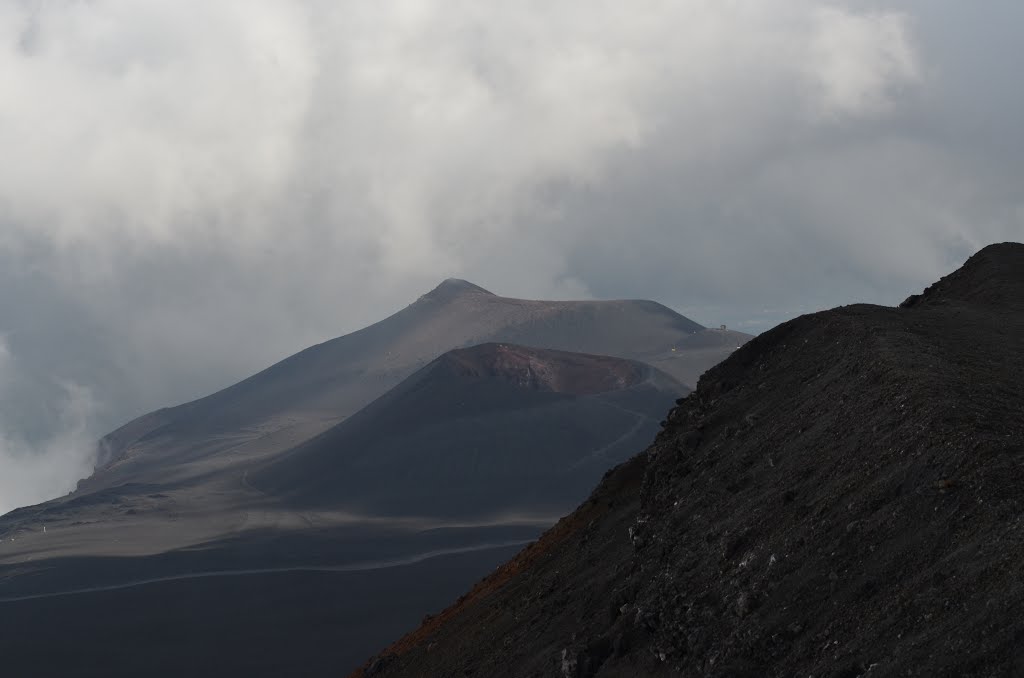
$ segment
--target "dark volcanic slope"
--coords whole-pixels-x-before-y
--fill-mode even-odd
[[[701,379],[698,389],[671,412],[667,427],[647,452],[609,474],[587,502],[453,607],[367,665],[373,676],[851,676],[1024,676],[1024,584],[1020,565],[1024,554],[1024,244],[991,245],[902,309],[857,305],[801,317],[755,339]]]
[[[235,385],[200,400],[145,415],[105,437],[101,444],[101,471],[81,484],[88,491],[130,482],[151,483],[211,474],[211,457],[220,466],[229,447],[236,459],[259,458],[287,449],[346,418],[449,349],[499,341],[560,350],[624,357],[650,363],[686,384],[694,384],[698,375],[721,360],[750,336],[737,332],[708,329],[652,301],[531,301],[500,297],[466,281],[448,280],[406,308],[372,326],[302,351]]]
[[[640,360],[677,377],[690,379],[728,354],[748,336],[728,331],[706,329],[661,305],[650,301],[529,301],[499,297],[465,281],[448,280],[406,308],[370,327],[307,349],[235,385],[197,401],[151,413],[129,423],[102,439],[98,470],[71,495],[0,517],[0,535],[49,529],[47,538],[41,542],[9,544],[0,551],[0,563],[59,556],[140,555],[158,553],[256,530],[288,530],[351,522],[351,516],[339,514],[334,503],[330,515],[307,515],[303,508],[327,505],[320,494],[299,502],[294,488],[288,491],[290,505],[272,501],[249,481],[258,470],[351,416],[447,351],[494,340]],[[605,462],[637,442],[624,437],[632,426],[603,441]],[[555,409],[548,408],[547,428],[568,436],[573,432],[555,426]],[[636,406],[628,404],[618,410],[618,424],[635,416]],[[600,435],[582,426],[579,442],[586,444]],[[637,435],[650,436],[651,431],[638,422]],[[614,414],[608,414],[609,431],[617,431]]]
[[[653,438],[664,412],[685,387],[657,370],[631,360],[489,346],[449,354],[387,396],[383,395],[451,349],[497,340],[649,360],[677,374],[696,374],[728,354],[745,335],[705,329],[652,301],[550,302],[503,299],[465,282],[447,281],[402,311],[364,330],[308,349],[230,388],[198,401],[144,416],[104,438],[102,467],[71,495],[0,516],[0,670],[6,675],[178,676],[191,673],[265,676],[341,674],[487,572],[582,499],[603,471]],[[360,416],[349,416],[378,397]]]
[[[529,348],[505,344],[489,344],[448,352],[354,416],[248,476],[253,486],[300,509],[346,510],[365,515],[402,515],[477,518],[516,513],[560,515],[580,503],[605,470],[629,456],[653,438],[665,411],[686,388],[667,375],[641,363],[616,358]]]

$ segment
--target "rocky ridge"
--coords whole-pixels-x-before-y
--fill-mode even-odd
[[[1024,245],[1009,243],[984,248],[959,270],[897,308],[856,305],[803,316],[754,339],[702,378],[695,392],[677,403],[650,449],[610,473],[581,507],[443,613],[369,662],[361,673],[367,676],[780,676],[1024,676],[1024,586],[1019,567],[1024,549]]]

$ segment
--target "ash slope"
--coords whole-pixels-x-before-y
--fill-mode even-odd
[[[697,390],[671,411],[666,428],[647,451],[608,475],[586,503],[453,606],[369,663],[363,675],[384,676],[838,676],[1024,676],[1024,585],[1019,570],[1024,547],[1024,245],[1008,243],[984,248],[960,269],[897,309],[857,304],[799,318],[756,338],[702,378]]]
[[[369,327],[305,350],[235,385],[200,400],[148,414],[111,433],[101,441],[100,469],[80,486],[87,492],[132,482],[146,484],[208,476],[223,469],[228,457],[246,463],[283,451],[339,423],[442,354],[455,348],[497,341],[561,350],[623,357],[649,363],[687,384],[694,384],[699,374],[728,355],[750,336],[737,332],[707,329],[655,302],[636,300],[614,301],[531,301],[500,297],[466,281],[449,279],[401,311]]]
[[[16,510],[0,519],[0,656],[11,675],[179,676],[200,671],[247,676],[318,676],[347,671],[499,564],[583,499],[603,471],[655,436],[662,415],[686,387],[645,364],[623,359],[493,344],[449,352],[345,422],[262,468],[255,463],[236,475],[172,485],[126,485]],[[112,638],[122,650],[111,653]]]
[[[580,503],[605,471],[654,438],[663,414],[677,397],[690,390],[667,375],[639,362],[608,357],[531,348],[505,344],[487,344],[448,352],[354,416],[249,476],[253,486],[302,510],[343,510],[365,515],[408,515],[471,519],[512,514],[562,515]]]

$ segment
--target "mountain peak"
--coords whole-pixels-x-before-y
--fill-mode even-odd
[[[494,296],[491,292],[466,280],[455,278],[447,278],[431,291],[423,296],[424,298],[444,301],[467,295],[478,294]]]
[[[903,308],[942,305],[952,302],[983,306],[1017,307],[1024,298],[1024,243],[1006,242],[986,246],[968,259],[963,266],[930,286],[922,294],[913,295],[899,305]]]

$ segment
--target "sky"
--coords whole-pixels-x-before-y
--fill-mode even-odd
[[[894,304],[953,269],[985,243],[1024,239],[1024,91],[1018,85],[1024,5],[1017,0],[892,2],[821,0],[524,0],[517,2],[450,0],[0,0],[0,511],[65,493],[91,468],[94,438],[139,414],[211,393],[311,344],[360,328],[403,307],[447,277],[463,277],[501,295],[531,298],[653,298],[708,326],[724,323],[756,334],[804,312],[855,302]]]

